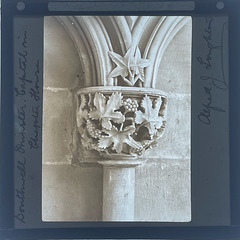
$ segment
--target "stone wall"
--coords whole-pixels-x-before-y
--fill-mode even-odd
[[[102,212],[102,166],[95,164],[79,163],[78,154],[79,143],[76,128],[76,105],[75,90],[83,86],[84,74],[79,56],[74,43],[60,22],[55,17],[45,17],[44,44],[44,87],[43,130],[43,221],[88,220],[101,220]],[[164,53],[158,72],[158,77],[156,87],[166,92],[168,97],[167,123],[163,137],[159,141],[158,147],[145,152],[144,156],[149,161],[136,168],[135,206],[135,221],[187,221],[191,220],[190,163],[190,152],[191,96],[191,20],[178,33],[173,39]]]

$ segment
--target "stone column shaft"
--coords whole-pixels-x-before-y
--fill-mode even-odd
[[[135,167],[126,167],[104,166],[103,183],[103,221],[134,221],[134,206],[135,184]]]

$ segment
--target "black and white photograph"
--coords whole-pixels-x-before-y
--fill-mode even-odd
[[[192,18],[188,16],[44,16],[43,107],[42,126],[42,220],[47,222],[70,221],[156,222],[191,222],[191,62],[192,40]]]

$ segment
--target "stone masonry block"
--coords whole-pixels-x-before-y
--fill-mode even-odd
[[[49,162],[53,163],[60,162],[71,162],[72,155],[73,137],[73,133],[75,122],[75,115],[73,107],[73,103],[72,94],[67,90],[61,90],[56,92],[49,90],[45,90],[44,94],[43,111],[43,163]]]
[[[145,152],[144,157],[149,158],[177,158],[181,159],[190,158],[191,152],[191,108],[191,100],[189,95],[184,95],[180,96],[176,96],[168,97],[168,101],[167,120],[165,129],[162,137],[158,141],[157,147],[150,149]]]
[[[44,34],[44,86],[49,87],[66,88],[64,87],[73,88],[79,86],[83,83],[83,72],[78,53],[76,48],[72,40],[62,25],[58,21],[55,17],[48,17],[43,21],[45,21]]]
[[[43,214],[43,221],[92,221],[101,220],[102,210],[102,167],[94,167],[86,168],[76,167],[69,165],[43,165],[43,194],[42,198]]]
[[[164,159],[160,160],[150,160],[144,165],[140,165],[136,170],[135,202],[135,221],[142,220],[151,221],[182,222],[191,220],[191,197],[190,193],[191,189],[190,182],[190,163],[189,159]]]
[[[175,36],[166,49],[162,58],[159,70],[158,79],[156,82],[156,88],[166,92],[181,93],[191,94],[191,47],[192,47],[190,39],[191,39],[191,35],[192,29],[189,24],[182,28],[179,33]]]

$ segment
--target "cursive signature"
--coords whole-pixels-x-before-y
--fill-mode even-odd
[[[203,38],[205,42],[208,49],[208,51],[204,59],[202,57],[198,57],[197,60],[200,64],[204,66],[206,70],[208,70],[212,69],[212,61],[214,60],[212,57],[213,51],[216,50],[222,50],[222,45],[218,46],[214,45],[212,41],[212,27],[213,19],[212,17],[208,17],[207,16],[206,21],[208,25],[206,29],[204,30],[205,34],[204,33]]]
[[[26,163],[26,159],[24,157],[22,161],[17,161],[17,172],[20,177],[20,187],[15,189],[15,191],[16,197],[19,203],[17,210],[17,214],[15,216],[16,219],[23,223],[25,223],[25,185],[26,179],[25,181],[26,174],[25,167]]]
[[[25,110],[27,106],[28,105],[24,104],[17,110],[17,118],[19,121],[19,130],[20,140],[15,146],[15,151],[22,153],[25,153],[25,141],[26,129],[25,114]]]
[[[28,60],[27,58],[28,54],[27,47],[27,31],[25,31],[24,34],[23,40],[21,46],[22,46],[22,50],[20,51],[18,51],[18,64],[19,72],[21,73],[19,77],[17,78],[20,80],[20,84],[19,87],[15,87],[14,89],[15,93],[15,96],[24,95],[25,95],[26,91],[26,83],[32,83],[32,81],[28,79],[27,78],[27,64]]]
[[[33,97],[35,101],[39,101],[40,98],[39,93],[40,95],[39,88],[39,76],[40,72],[39,65],[39,59],[38,59],[36,64],[35,67],[36,65],[36,70],[34,74],[36,79],[35,83],[34,88],[31,88],[29,92],[31,97]]]
[[[219,107],[214,106],[213,101],[213,90],[227,90],[228,86],[227,82],[225,78],[224,68],[223,53],[223,45],[226,23],[224,23],[222,27],[221,38],[219,38],[221,42],[219,45],[213,42],[213,24],[214,20],[211,16],[206,18],[207,27],[204,31],[203,38],[208,50],[205,58],[201,57],[198,57],[197,60],[204,68],[204,69],[208,71],[212,71],[208,74],[202,75],[199,79],[207,83],[203,88],[206,98],[206,102],[202,104],[203,108],[199,114],[198,119],[202,122],[207,125],[211,124],[211,117],[212,111],[219,112],[225,112],[225,110]],[[221,77],[217,77],[211,72],[218,72],[220,68],[221,72]],[[220,67],[216,65],[216,61],[220,61]]]
[[[210,81],[215,88],[222,90],[226,90],[228,89],[228,85],[225,80],[225,78],[221,79],[216,78],[212,75],[210,76],[201,76],[200,79],[204,81]]]
[[[211,118],[210,120],[211,115],[211,111],[221,112],[225,112],[226,111],[218,107],[213,106],[212,103],[212,87],[210,83],[208,87],[204,87],[205,94],[207,95],[207,103],[202,104],[204,108],[203,109],[198,116],[198,119],[202,122],[208,125],[211,123]]]
[[[38,139],[39,132],[39,130],[41,127],[39,124],[38,120],[39,116],[39,106],[35,107],[32,107],[32,111],[33,123],[34,135],[33,137],[30,137],[30,140],[28,142],[30,149],[35,148],[33,149],[38,149],[39,145],[38,147],[38,143],[39,137]]]

